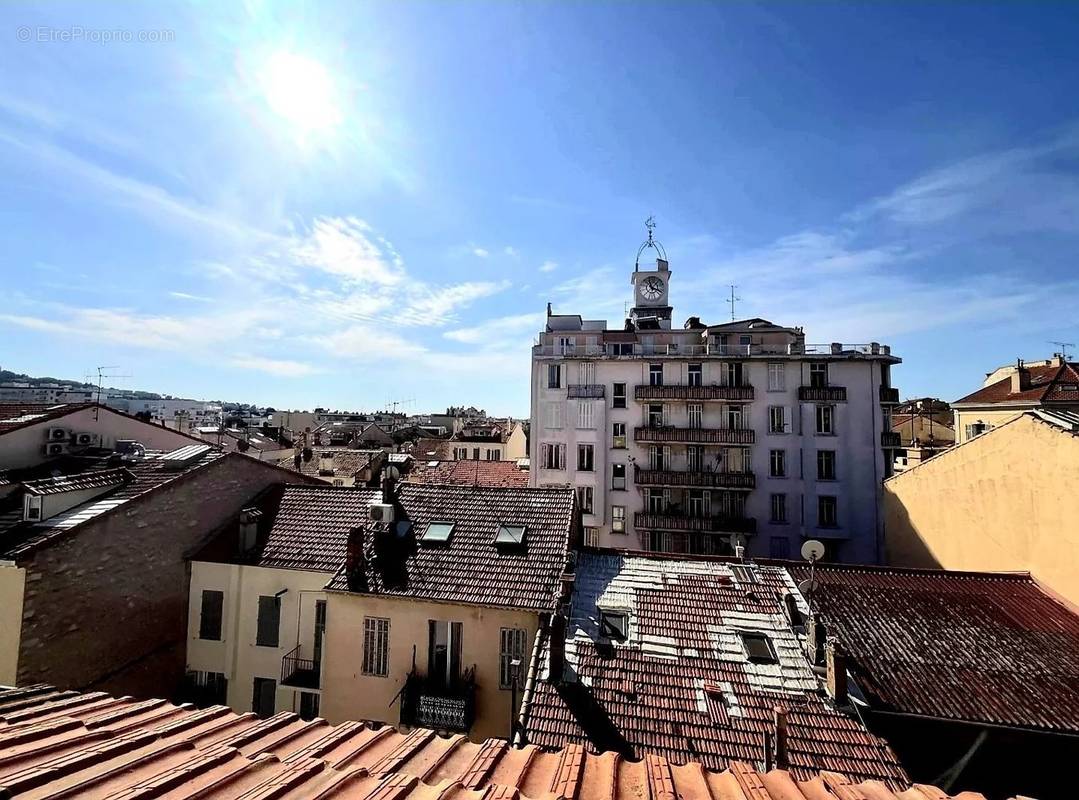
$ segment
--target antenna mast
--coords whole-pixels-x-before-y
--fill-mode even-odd
[[[730,297],[726,302],[730,305],[731,313],[731,320],[732,322],[736,320],[735,304],[742,299],[736,296],[736,290],[737,286],[731,283],[730,288],[731,292]]]
[[[105,377],[114,378],[128,378],[133,377],[129,374],[123,374],[107,373],[106,370],[119,369],[119,366],[113,365],[111,366],[96,366],[97,380],[95,399],[94,418],[97,422],[99,415],[99,408],[101,401],[101,396],[103,385],[103,380]]]
[[[1075,343],[1064,342],[1060,341],[1051,341],[1048,343],[1055,345],[1060,348],[1060,353],[1065,362],[1068,360],[1067,348],[1071,347],[1072,348],[1076,347]]]

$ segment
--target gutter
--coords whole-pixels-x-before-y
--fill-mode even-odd
[[[1030,727],[943,717],[906,712],[888,711],[867,707],[866,712],[871,715],[933,722],[973,727],[986,730],[998,730],[1012,733],[1017,732],[1079,740],[1079,732],[1075,732],[1039,729]]]
[[[517,720],[516,733],[511,743],[514,747],[523,747],[526,743],[525,733],[527,720],[531,706],[539,676],[542,647],[542,642],[546,640],[549,633],[549,617],[545,614],[541,619],[541,624],[537,631],[525,683],[520,709]]]

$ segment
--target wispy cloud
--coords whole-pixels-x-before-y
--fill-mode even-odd
[[[515,247],[511,246],[507,246],[503,248],[504,255],[513,258],[519,258],[519,253]]]
[[[472,344],[481,344],[495,342],[502,340],[506,337],[524,333],[535,333],[543,325],[545,317],[544,313],[526,313],[495,318],[471,327],[452,330],[443,333],[444,338],[463,343]]]
[[[539,270],[542,273],[549,273],[554,271],[558,269],[559,265],[555,261],[547,260],[540,265]]]
[[[477,257],[485,259],[489,257],[490,254],[488,250],[482,247],[476,246],[471,247],[471,253]]]
[[[290,360],[274,359],[248,355],[233,357],[228,363],[235,368],[257,371],[283,378],[297,378],[320,373],[325,370],[313,365],[302,362]]]
[[[201,302],[203,303],[212,302],[212,298],[180,291],[169,291],[168,295],[176,299],[184,300],[194,302]]]

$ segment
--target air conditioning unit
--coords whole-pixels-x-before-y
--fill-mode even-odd
[[[394,508],[392,504],[377,503],[369,505],[369,517],[373,522],[388,523],[393,522],[394,516]]]
[[[53,442],[45,445],[43,449],[44,455],[49,456],[58,456],[67,452],[67,445],[59,442]]]
[[[99,439],[99,434],[88,432],[76,432],[73,437],[74,439],[74,443],[79,446],[90,446],[98,443]]]
[[[46,438],[51,442],[66,442],[70,436],[70,432],[66,429],[60,428],[49,428],[46,432]]]

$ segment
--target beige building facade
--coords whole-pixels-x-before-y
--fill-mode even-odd
[[[889,565],[976,571],[1028,571],[1047,588],[1075,603],[1079,603],[1079,498],[1079,415],[1032,411],[1015,416],[991,430],[884,482],[885,542]]]

